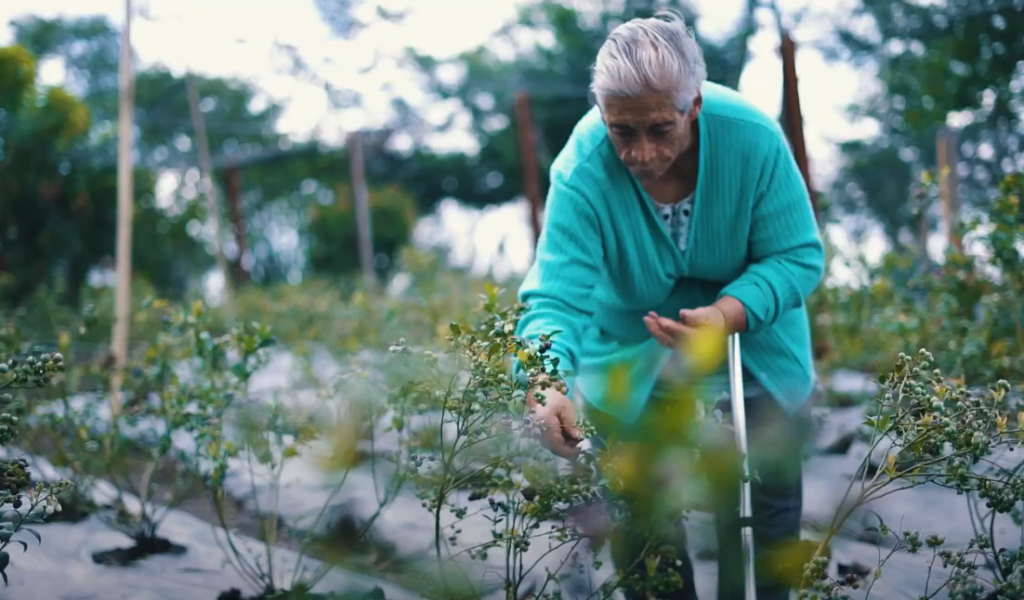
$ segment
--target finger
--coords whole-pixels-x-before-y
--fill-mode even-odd
[[[665,319],[661,326],[662,330],[670,337],[672,346],[671,347],[675,348],[684,343],[689,336],[695,331],[695,329],[677,322]]]
[[[665,318],[662,318],[659,323],[659,326],[661,330],[675,340],[680,340],[693,330],[692,328],[677,321]]]
[[[666,332],[663,329],[656,318],[649,317],[645,317],[644,321],[653,337],[662,345],[668,347],[672,347],[674,343],[670,335]]]
[[[582,434],[579,429],[574,426],[569,427],[564,427],[562,431],[563,431],[563,436],[567,442],[575,443],[579,443],[583,439]]]
[[[674,347],[674,342],[671,336],[667,333],[659,328],[654,328],[652,332],[653,337],[662,345],[666,347]]]
[[[565,459],[572,460],[576,459],[579,454],[579,451],[577,447],[578,441],[567,440],[563,437],[556,443],[549,447],[549,450],[553,453]]]
[[[689,326],[695,327],[706,321],[706,317],[702,315],[699,311],[685,309],[680,311],[680,315],[679,322]]]
[[[663,334],[661,330],[660,324],[658,323],[657,318],[649,317],[644,317],[643,321],[651,334],[656,337]]]
[[[541,442],[546,448],[552,449],[564,443],[561,427],[556,416],[552,414],[548,414],[538,420]]]
[[[562,430],[563,436],[568,442],[580,442],[581,436],[576,426],[575,406],[571,402],[562,404],[557,415],[559,424]]]
[[[576,427],[574,418],[565,417],[560,420],[560,426],[563,439],[566,443],[574,444],[579,442],[582,440],[582,436],[578,428]]]

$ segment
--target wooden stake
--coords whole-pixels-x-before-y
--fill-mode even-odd
[[[234,317],[232,277],[223,250],[223,230],[221,222],[220,205],[217,187],[213,179],[212,163],[209,151],[208,139],[205,127],[205,121],[199,106],[199,98],[193,76],[190,72],[186,77],[187,93],[198,152],[198,159],[201,178],[200,183],[208,202],[208,217],[212,220],[214,231],[214,251],[217,264],[224,280],[224,305],[230,320]]]
[[[539,239],[541,231],[542,198],[541,197],[536,149],[536,136],[530,111],[528,96],[524,93],[519,93],[516,97],[515,105],[516,119],[519,141],[524,189],[524,194],[530,203],[531,215],[531,224],[534,237],[534,247]]]
[[[937,164],[941,198],[944,211],[947,239],[958,251],[962,251],[962,241],[958,233],[959,207],[958,187],[959,181],[956,169],[958,161],[958,141],[957,133],[951,129],[944,127],[937,133],[936,146]]]
[[[781,36],[780,53],[782,58],[783,70],[783,121],[786,133],[791,145],[795,158],[805,182],[816,217],[820,218],[818,205],[811,178],[808,156],[803,128],[803,121],[798,88],[797,72],[795,62],[795,43],[788,32],[782,31]]]
[[[376,276],[373,265],[372,223],[369,202],[369,196],[365,176],[365,168],[361,136],[356,131],[348,135],[347,145],[350,174],[356,219],[359,256],[362,273],[367,283],[371,288],[376,287]]]
[[[241,204],[241,190],[239,168],[235,165],[230,165],[225,174],[226,184],[226,197],[229,211],[229,215],[236,243],[239,250],[239,258],[235,266],[235,278],[239,285],[243,285],[249,282],[249,272],[245,269],[244,260],[248,253],[245,219]]]
[[[131,311],[132,235],[133,209],[133,139],[134,81],[131,40],[132,1],[125,0],[125,20],[122,28],[121,51],[119,74],[119,99],[117,181],[118,211],[117,216],[115,320],[113,329],[112,350],[114,364],[111,380],[111,405],[112,419],[119,415],[121,406],[120,395],[128,353]]]

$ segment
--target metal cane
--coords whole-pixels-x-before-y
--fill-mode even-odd
[[[752,524],[752,508],[750,470],[748,457],[747,426],[745,411],[745,400],[739,334],[731,334],[728,339],[728,363],[730,383],[730,400],[736,445],[742,457],[743,469],[740,498],[740,518],[744,564],[745,600],[756,600],[756,590],[754,544]]]

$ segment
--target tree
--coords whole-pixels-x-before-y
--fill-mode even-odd
[[[156,214],[139,214],[135,227],[159,227],[160,234],[136,249],[134,260],[140,273],[151,267],[150,277],[161,291],[177,295],[213,263],[198,238],[207,207],[199,196],[196,148],[185,79],[159,66],[138,71],[135,84],[137,165],[162,174],[176,174],[171,206],[161,209],[177,217],[176,228],[167,230],[167,220],[159,221]],[[52,19],[29,17],[12,22],[15,38],[42,57],[62,59],[68,75],[68,85],[78,90],[94,117],[89,144],[79,144],[73,160],[109,175],[116,164],[116,121],[117,117],[119,36],[113,25],[104,18]],[[282,108],[273,102],[255,110],[259,92],[246,82],[221,78],[194,76],[216,169],[235,162],[279,153],[287,140],[275,127]],[[262,167],[284,167],[264,177],[279,182],[276,188],[261,193],[245,195],[256,202],[245,202],[244,210],[257,224],[281,215],[263,204],[299,189],[302,173],[288,171],[293,163],[270,162]],[[245,232],[260,264],[251,267],[271,280],[285,277],[289,267],[282,268],[265,233],[272,228],[253,228]],[[153,205],[153,177],[141,176],[139,201]],[[141,230],[133,238],[146,239]],[[224,171],[216,174],[223,185]]]
[[[408,60],[438,101],[453,103],[469,112],[470,129],[480,149],[479,153],[438,155],[417,147],[404,162],[391,155],[382,170],[401,172],[409,189],[422,198],[421,209],[444,197],[454,195],[472,206],[506,201],[520,193],[523,187],[513,105],[516,93],[528,92],[537,139],[543,186],[546,186],[547,168],[568,139],[578,119],[592,106],[588,93],[591,64],[612,26],[630,18],[652,14],[656,8],[667,5],[683,12],[705,52],[710,79],[735,88],[747,59],[747,41],[756,30],[753,15],[759,4],[754,0],[747,1],[746,13],[738,30],[722,43],[715,43],[699,34],[699,19],[686,1],[657,2],[653,0],[595,0],[590,8],[577,8],[556,0],[545,0],[522,7],[517,20],[500,30],[491,42],[449,60],[439,60],[410,51]],[[397,132],[418,134],[433,128],[400,100],[394,105],[398,116]],[[454,125],[448,121],[439,128],[443,132]]]
[[[863,0],[854,15],[837,28],[835,44],[829,49],[833,57],[878,69],[882,90],[851,109],[851,116],[876,120],[883,130],[878,138],[846,146],[847,164],[836,184],[837,203],[847,211],[865,209],[878,218],[894,245],[913,239],[916,215],[907,206],[915,171],[935,167],[935,134],[955,112],[966,125],[960,130],[961,196],[966,203],[984,209],[1003,175],[1022,170],[1022,119],[1024,104],[1020,98],[1024,83],[1020,57],[1024,56],[1024,13],[1018,0],[951,0],[941,3],[906,0]],[[881,172],[887,181],[880,186]]]
[[[356,272],[359,268],[356,222],[351,187],[345,183],[337,187],[334,202],[316,206],[310,211],[309,236],[309,264],[313,273],[335,275]],[[408,241],[416,223],[417,215],[415,201],[401,188],[394,184],[370,189],[369,194],[376,268],[379,274],[387,274],[398,252]]]
[[[62,87],[40,88],[36,82],[36,56],[18,45],[0,49],[0,165],[0,246],[0,290],[6,304],[18,304],[41,288],[63,289],[65,301],[76,304],[89,271],[113,254],[115,220],[116,174],[113,168],[98,167],[77,157],[90,146],[89,134],[92,129],[88,107]],[[187,245],[179,245],[173,253],[163,246],[184,231],[190,216],[187,211],[172,217],[157,208],[153,197],[154,175],[141,169],[136,175],[138,204],[136,250],[140,258],[138,272],[166,290],[181,290],[187,283],[179,267],[188,256]]]

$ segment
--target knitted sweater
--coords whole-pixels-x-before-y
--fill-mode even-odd
[[[617,157],[596,106],[583,117],[552,165],[544,225],[534,262],[519,290],[519,300],[529,306],[518,326],[518,334],[530,340],[554,332],[550,353],[558,359],[573,395],[627,422],[634,422],[642,412],[673,352],[657,343],[641,320],[649,310],[676,319],[680,309],[707,306],[726,294],[744,305],[748,329],[740,334],[744,368],[788,411],[795,412],[809,397],[815,378],[806,300],[822,279],[826,256],[802,177],[779,125],[728,88],[707,82],[703,88],[703,107],[698,117],[700,157],[686,246],[680,246],[657,211],[653,201]],[[613,400],[609,391],[610,373],[627,374],[628,397]]]

